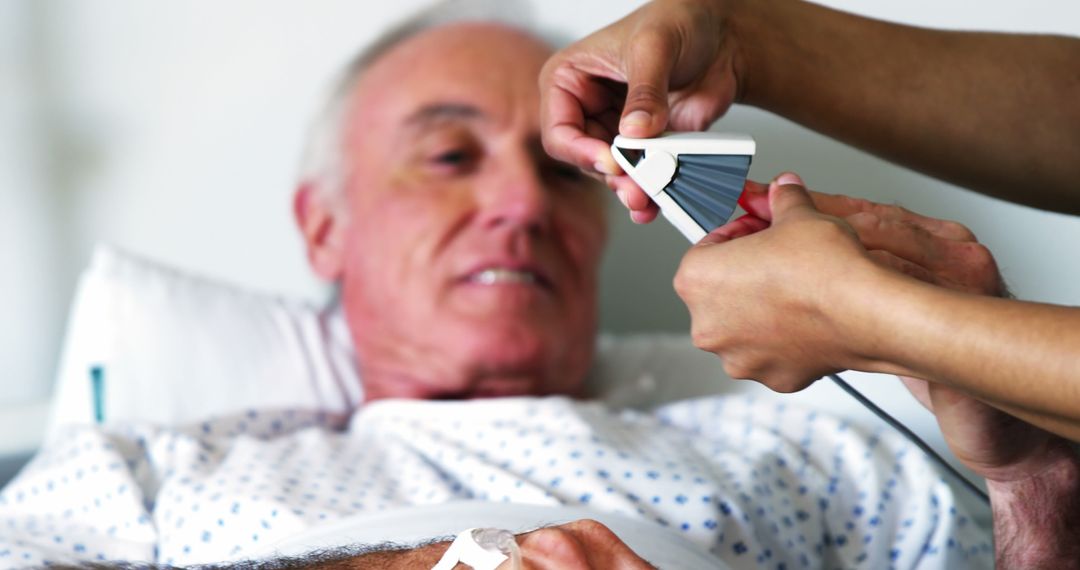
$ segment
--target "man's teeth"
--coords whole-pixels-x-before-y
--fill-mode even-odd
[[[532,284],[537,282],[537,277],[533,272],[508,269],[487,269],[474,274],[470,278],[471,282],[487,285],[503,283],[521,283]]]

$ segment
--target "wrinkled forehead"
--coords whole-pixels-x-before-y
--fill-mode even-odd
[[[538,127],[539,95],[537,83],[540,70],[551,52],[551,47],[525,32],[497,24],[472,24],[449,25],[425,31],[402,42],[374,62],[358,81],[351,102],[350,125],[362,132],[371,133],[400,128],[425,108],[448,106],[474,109],[488,122],[497,126],[524,125],[534,130]]]

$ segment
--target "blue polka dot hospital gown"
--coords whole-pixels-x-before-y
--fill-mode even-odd
[[[994,559],[988,533],[972,522],[956,504],[951,490],[918,450],[891,432],[867,434],[825,415],[747,398],[707,398],[667,405],[652,413],[610,410],[602,405],[554,397],[447,402],[387,401],[366,405],[348,419],[294,412],[254,412],[176,429],[139,425],[71,428],[54,439],[0,496],[0,568],[42,565],[49,561],[136,560],[181,565],[248,558],[267,544],[354,514],[461,500],[580,506],[649,520],[691,540],[735,568],[987,568]]]

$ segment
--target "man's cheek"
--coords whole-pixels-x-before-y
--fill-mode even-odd
[[[556,212],[556,230],[560,238],[580,244],[580,248],[593,258],[598,259],[606,243],[608,230],[606,211],[602,206],[588,202],[565,205]]]

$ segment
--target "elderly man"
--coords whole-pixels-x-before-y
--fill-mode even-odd
[[[366,70],[344,85],[339,98],[341,123],[330,126],[327,152],[338,155],[316,162],[296,198],[296,215],[307,242],[312,267],[323,278],[340,283],[344,310],[357,348],[368,400],[393,397],[435,399],[494,396],[576,394],[589,366],[595,332],[597,268],[605,238],[602,193],[576,169],[547,157],[540,145],[537,124],[536,64],[548,56],[548,46],[522,35],[482,28],[475,30],[454,28],[432,31],[387,51],[382,57],[357,62]],[[435,64],[432,53],[454,54]]]
[[[499,25],[461,23],[397,34],[352,66],[316,138],[319,150],[296,196],[295,211],[315,272],[341,284],[341,303],[359,356],[367,403],[344,423],[293,413],[253,412],[244,418],[218,418],[186,429],[139,425],[76,429],[54,441],[0,497],[0,566],[40,565],[48,561],[124,560],[172,565],[221,563],[273,555],[281,542],[321,527],[354,522],[356,532],[378,530],[382,540],[406,536],[405,526],[453,516],[458,525],[511,526],[492,508],[502,503],[555,510],[554,521],[581,517],[582,511],[639,529],[636,542],[595,522],[579,521],[518,537],[528,568],[648,568],[645,558],[676,552],[673,565],[690,567],[703,555],[706,566],[821,567],[985,567],[994,556],[988,537],[957,508],[951,492],[914,448],[888,432],[867,439],[852,428],[814,413],[746,400],[714,398],[666,406],[653,415],[613,411],[565,397],[580,394],[594,347],[597,267],[605,237],[602,192],[575,170],[546,156],[540,145],[536,78],[551,49],[528,34]],[[430,568],[448,549],[445,540],[412,547],[368,547],[321,553],[311,558],[245,564],[270,567]],[[998,519],[1021,542],[1025,521]]]

